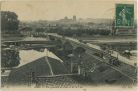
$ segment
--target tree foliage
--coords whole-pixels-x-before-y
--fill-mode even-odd
[[[45,32],[45,29],[43,28],[36,28],[35,32],[41,33]]]
[[[68,41],[66,41],[63,45],[63,49],[66,55],[67,54],[68,55],[72,53],[73,49],[73,48],[72,44]]]
[[[75,49],[74,50],[75,53],[81,55],[79,54],[85,53],[86,50],[85,49],[81,47],[78,47]]]
[[[28,32],[32,31],[32,28],[31,27],[24,27],[19,30],[21,31],[27,32],[30,31]]]
[[[16,52],[18,51],[7,49],[9,50],[2,50],[2,54],[1,65],[3,67],[14,67],[19,65],[20,61],[19,52]]]
[[[17,14],[13,12],[7,11],[1,11],[1,27],[2,31],[8,31],[8,32],[12,31],[16,31],[18,28],[19,22]]]

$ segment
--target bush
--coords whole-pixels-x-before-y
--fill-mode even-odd
[[[2,50],[2,54],[1,65],[3,67],[14,67],[19,65],[20,61],[19,52],[16,52],[18,51],[7,49],[9,50]]]

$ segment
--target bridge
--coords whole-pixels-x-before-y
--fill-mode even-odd
[[[110,65],[111,68],[117,71],[123,75],[134,81],[136,81],[137,77],[136,79],[136,72],[137,66],[136,66],[134,61],[130,61],[130,60],[120,55],[115,51],[114,50],[112,54],[110,54],[104,51],[98,46],[93,44],[80,42],[79,40],[72,38],[63,36],[56,34],[49,34],[47,35],[52,36],[56,38],[56,39],[60,39],[64,41],[69,41],[72,45],[76,46],[80,46],[86,49],[86,53],[89,55],[90,55],[96,59],[109,65]],[[109,60],[111,56],[117,58],[118,56],[118,60],[121,62],[121,66],[116,66],[109,64]],[[94,53],[102,53],[104,54],[104,58],[101,58],[94,55]]]
[[[110,65],[111,68],[117,71],[123,75],[134,81],[137,79],[136,76],[136,69],[137,67],[133,62],[122,56],[117,53],[118,52],[114,51],[112,52],[114,53],[110,54],[102,50],[99,46],[92,44],[88,43],[84,43],[76,39],[68,37],[63,36],[56,34],[51,34],[53,33],[47,35],[50,36],[51,36],[55,38],[56,39],[60,39],[62,41],[68,41],[75,47],[79,46],[82,47],[86,49],[86,53],[89,55],[90,55],[99,61],[102,62],[107,63],[105,64]],[[30,45],[28,46],[26,47],[28,48],[37,48],[48,47],[52,46],[50,47],[55,47],[56,43],[55,41],[51,41],[45,40],[39,39],[41,40],[27,40],[11,41],[7,41],[3,42],[3,44],[8,45]],[[121,62],[121,66],[116,66],[109,64],[109,60],[111,56],[115,57],[116,59],[117,55],[118,54],[118,60]],[[104,54],[104,58],[99,57],[94,55],[94,53],[100,53]],[[40,47],[39,45],[40,43]],[[24,46],[23,48],[25,48]]]
[[[98,53],[96,52],[100,53],[107,54],[105,55],[116,57],[118,56],[118,60],[129,65],[134,66],[135,66],[135,62],[128,59],[120,55],[117,51],[112,51],[114,52],[110,54],[104,51],[100,48],[100,46],[89,43],[86,43],[86,44],[82,42],[79,41],[79,40],[72,38],[68,37],[64,37],[60,35],[54,34],[48,34],[57,38],[60,38],[61,40],[65,40],[69,41],[75,45],[83,47],[86,49],[90,49],[92,52],[90,53],[94,52],[93,53],[95,52]]]
[[[36,38],[31,37],[27,38],[21,40],[9,41],[2,41],[2,44],[8,46],[12,46],[10,45],[16,46],[20,46],[21,49],[27,49],[40,48],[46,48],[55,47],[56,46],[56,42],[55,41],[51,41],[46,38]]]
[[[53,44],[55,42],[49,41],[42,41],[38,40],[34,41],[28,40],[20,40],[16,41],[7,41],[3,42],[3,44],[8,45],[17,45],[30,44]]]

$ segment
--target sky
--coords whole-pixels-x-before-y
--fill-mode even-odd
[[[1,4],[1,9],[4,11],[12,11],[16,13],[17,13],[19,20],[24,21],[28,21],[45,20],[56,20],[64,18],[66,15],[68,18],[72,18],[73,15],[76,15],[77,18],[85,18],[83,19],[90,18],[94,18],[92,19],[100,18],[104,18],[113,19],[115,16],[115,4],[120,3],[134,4],[135,8],[135,12],[136,12],[136,0],[3,0]],[[135,13],[135,17],[136,17],[136,13]]]

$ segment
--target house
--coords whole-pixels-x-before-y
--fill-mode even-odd
[[[57,56],[45,49],[44,52],[40,52],[33,50],[21,50],[20,53],[21,61],[20,65],[11,71],[9,75],[8,82],[9,85],[27,85],[31,80],[32,82],[32,73],[34,77],[41,76],[51,76],[63,74],[67,74],[68,73],[64,65],[63,66],[63,61],[57,57]]]

